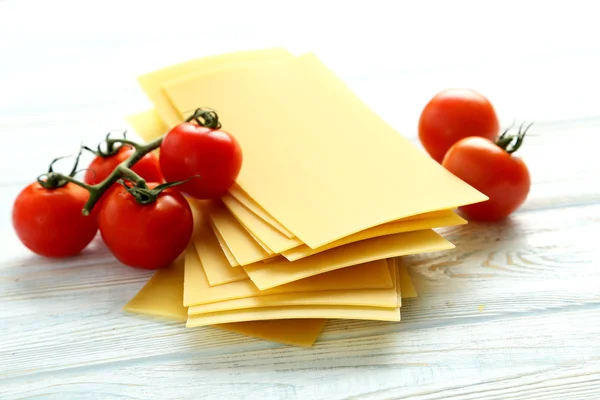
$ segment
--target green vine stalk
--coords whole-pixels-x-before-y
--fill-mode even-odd
[[[160,191],[187,181],[197,177],[191,177],[186,181],[178,182],[167,182],[151,190],[144,179],[134,172],[131,168],[147,154],[163,145],[162,144],[166,134],[146,144],[142,144],[123,138],[112,139],[108,135],[105,141],[107,145],[107,152],[102,152],[99,145],[97,154],[108,156],[116,152],[115,145],[129,145],[135,149],[133,154],[116,167],[106,179],[95,185],[89,185],[74,178],[82,149],[92,150],[84,146],[81,148],[72,171],[67,175],[53,171],[53,164],[61,158],[53,160],[47,173],[38,177],[38,182],[45,188],[49,190],[55,189],[63,186],[70,182],[87,190],[91,194],[82,211],[83,215],[88,216],[103,194],[114,184],[118,182],[124,185],[137,201],[143,204],[147,204],[155,200]],[[184,122],[189,123],[193,121],[199,125],[212,129],[218,129],[222,126],[214,109],[198,108]],[[134,187],[124,184],[123,178],[133,183]]]
[[[110,139],[110,142],[114,144],[118,143],[131,145],[135,147],[135,151],[131,157],[119,164],[107,178],[101,182],[95,185],[90,185],[80,181],[70,176],[60,176],[65,180],[82,187],[89,191],[90,196],[82,211],[83,215],[89,215],[94,206],[108,189],[121,178],[126,178],[132,182],[139,188],[149,190],[145,180],[137,174],[131,169],[140,159],[150,152],[160,147],[163,141],[164,135],[146,144],[142,145],[128,140],[114,139]],[[53,173],[48,173],[49,179]]]

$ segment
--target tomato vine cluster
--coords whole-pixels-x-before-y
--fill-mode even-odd
[[[21,242],[36,254],[47,257],[71,257],[85,249],[99,231],[105,245],[121,263],[133,267],[149,269],[163,268],[169,265],[183,252],[191,237],[193,229],[193,218],[186,196],[197,199],[209,199],[221,197],[234,183],[242,167],[242,150],[234,136],[222,129],[217,113],[213,110],[197,109],[186,121],[174,127],[163,136],[147,144],[140,144],[127,139],[106,137],[96,150],[82,147],[71,172],[65,175],[53,171],[54,159],[48,171],[20,192],[13,205],[13,226]],[[96,155],[87,168],[82,182],[75,178],[81,151],[91,151]],[[160,148],[159,156],[152,152]]]

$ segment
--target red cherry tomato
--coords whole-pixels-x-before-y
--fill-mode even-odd
[[[98,184],[108,177],[118,165],[130,157],[135,151],[130,145],[122,145],[118,150],[116,154],[106,157],[98,155],[91,162],[84,176],[84,182],[91,185]],[[162,182],[163,180],[159,164],[158,157],[152,153],[148,153],[134,165],[131,169],[148,182]]]
[[[100,231],[104,242],[115,257],[122,263],[132,267],[148,269],[157,269],[169,266],[185,249],[191,237],[193,228],[193,221],[190,207],[185,198],[176,190],[172,188],[166,189],[160,193],[155,201],[149,204],[139,204],[133,195],[127,192],[123,186],[119,185],[114,187],[107,193],[98,217]],[[149,188],[155,188],[159,183],[148,183]]]
[[[239,173],[242,163],[242,153],[239,143],[231,134],[219,129],[213,129],[184,122],[167,133],[160,148],[160,166],[165,179],[170,182],[183,181],[195,176],[200,176],[176,187],[181,191],[192,197],[199,199],[207,199],[216,198],[224,195],[233,184]]]
[[[83,216],[82,210],[89,197],[88,191],[72,183],[53,189],[45,189],[37,181],[24,188],[17,197],[14,203],[12,215],[12,223],[17,235],[23,244],[36,254],[47,257],[70,257],[79,253],[90,243],[97,233],[98,228],[95,216]]]
[[[488,99],[482,95],[470,89],[448,89],[439,93],[430,100],[421,113],[418,126],[419,138],[424,148],[436,161],[441,162],[448,149],[455,143],[463,138],[473,136],[483,137],[493,141],[499,132],[499,122],[494,108]]]
[[[504,219],[521,206],[527,198],[531,185],[529,171],[524,161],[510,154],[505,150],[490,140],[478,137],[469,137],[459,141],[450,148],[443,160],[442,165],[455,175],[489,197],[487,201],[461,207],[460,212],[468,219],[486,221],[492,221]]]

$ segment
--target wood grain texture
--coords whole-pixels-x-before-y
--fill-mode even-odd
[[[228,399],[564,399],[600,399],[600,257],[600,161],[596,155],[600,116],[597,103],[600,62],[600,31],[594,13],[578,3],[570,6],[546,5],[541,19],[537,5],[506,2],[490,5],[496,18],[472,19],[467,10],[489,15],[490,10],[465,2],[411,5],[377,2],[366,8],[361,4],[318,2],[319,14],[307,3],[253,2],[251,6],[238,3],[174,1],[168,7],[145,1],[143,16],[137,3],[108,0],[92,12],[74,0],[19,0],[0,3],[0,148],[0,399],[46,398],[71,399],[223,398]],[[311,349],[290,348],[211,328],[185,329],[183,325],[125,313],[122,308],[152,274],[120,266],[98,239],[79,256],[66,260],[46,260],[33,256],[15,238],[11,225],[11,204],[21,187],[43,172],[53,157],[74,153],[82,140],[93,147],[109,130],[127,129],[123,116],[149,107],[135,83],[135,75],[179,60],[241,49],[282,45],[296,52],[314,51],[380,115],[417,144],[416,126],[421,108],[434,92],[448,86],[474,86],[492,99],[504,126],[525,119],[535,122],[519,155],[527,160],[534,185],[526,203],[512,218],[499,224],[475,224],[438,230],[457,246],[454,250],[404,258],[420,296],[403,302],[401,323],[358,321],[329,321],[319,342]],[[227,30],[222,29],[222,18],[204,18],[201,25],[181,24],[181,11],[193,7],[227,16]],[[207,39],[190,51],[190,37]],[[279,15],[253,12],[261,7]],[[472,28],[481,33],[474,40]]]
[[[330,340],[312,349],[289,348],[248,351],[242,353],[213,356],[190,352],[175,354],[168,358],[151,358],[142,363],[111,363],[100,367],[58,372],[50,376],[36,376],[24,387],[21,380],[4,381],[2,388],[6,396],[63,396],[67,394],[75,398],[94,398],[99,394],[111,398],[127,398],[168,397],[173,395],[173,388],[177,388],[178,398],[197,398],[199,393],[208,398],[220,397],[249,399],[286,398],[348,399],[411,398],[432,399],[465,398],[491,399],[506,398],[545,399],[557,396],[576,399],[593,398],[599,394],[597,384],[600,376],[595,365],[600,357],[600,347],[592,345],[596,334],[600,333],[599,308],[544,315],[529,315],[455,325],[407,329],[394,333],[370,336],[347,340]],[[537,328],[536,336],[531,334],[531,327]],[[559,317],[563,324],[556,324]]]

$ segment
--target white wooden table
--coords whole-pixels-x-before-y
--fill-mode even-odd
[[[600,162],[598,156],[600,125],[600,44],[596,12],[583,3],[496,2],[419,2],[418,9],[387,2],[353,4],[346,2],[253,3],[169,1],[160,6],[141,2],[100,2],[0,0],[0,211],[0,398],[115,399],[181,398],[416,399],[600,399],[600,244]],[[415,138],[418,115],[425,102],[439,90],[451,86],[473,87],[492,99],[505,126],[515,119],[536,121],[519,155],[528,160],[534,182],[528,202],[508,222],[470,225],[445,231],[457,250],[407,259],[420,296],[403,304],[401,324],[331,320],[318,343],[311,349],[292,348],[211,329],[193,329],[124,313],[121,308],[142,286],[151,274],[120,266],[98,242],[75,259],[56,261],[38,258],[24,249],[13,233],[10,218],[12,201],[22,187],[44,171],[50,158],[73,153],[82,140],[93,146],[108,130],[125,128],[122,116],[149,106],[135,82],[135,75],[179,60],[241,49],[276,46],[315,52],[400,133]]]

